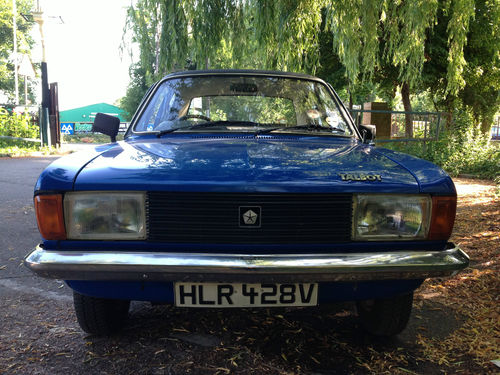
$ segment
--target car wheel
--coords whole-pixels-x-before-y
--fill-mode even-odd
[[[362,301],[358,301],[356,305],[358,314],[362,325],[366,331],[378,336],[390,336],[395,335],[403,331],[406,327],[411,313],[413,301],[413,293],[411,293],[390,298]]]
[[[118,331],[123,328],[127,320],[130,303],[128,300],[121,300],[97,298],[84,295],[77,292],[73,292],[74,305],[77,319],[80,326],[85,332],[98,335],[106,335]]]

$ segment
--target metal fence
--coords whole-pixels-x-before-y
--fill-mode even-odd
[[[448,114],[440,112],[410,112],[402,111],[374,110],[354,109],[350,111],[352,116],[355,121],[356,125],[363,124],[363,115],[367,113],[371,114],[386,115],[390,118],[390,129],[386,137],[383,138],[377,137],[377,143],[402,142],[412,142],[416,141],[421,142],[434,141],[439,139],[439,135],[442,130],[442,124],[443,120]],[[406,120],[408,116],[411,124],[411,137],[407,137]],[[376,123],[373,125],[380,125]]]

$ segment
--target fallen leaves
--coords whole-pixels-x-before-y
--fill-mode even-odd
[[[418,295],[425,299],[431,296],[455,312],[467,318],[464,324],[443,340],[419,335],[418,340],[423,356],[430,361],[450,367],[463,366],[464,362],[459,360],[469,356],[484,369],[484,373],[493,372],[489,362],[500,355],[500,302],[499,298],[500,282],[498,275],[500,270],[500,204],[494,193],[494,186],[475,190],[461,188],[466,181],[457,180],[457,186],[459,194],[457,216],[455,230],[452,240],[459,243],[471,258],[471,266],[461,273],[437,285],[438,280],[427,280]],[[439,289],[440,293],[432,292]]]

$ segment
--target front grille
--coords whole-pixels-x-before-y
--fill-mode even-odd
[[[253,244],[324,244],[350,241],[352,217],[352,194],[293,194],[271,193],[267,194],[225,193],[182,193],[148,192],[148,240],[153,241],[184,243]],[[260,208],[261,222],[259,227],[242,225],[241,213],[249,208],[256,207]]]

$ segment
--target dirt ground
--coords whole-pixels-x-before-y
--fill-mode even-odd
[[[471,266],[454,277],[428,280],[417,291],[412,315],[408,328],[395,339],[378,339],[363,332],[350,305],[311,309],[249,310],[189,310],[138,303],[132,305],[129,325],[121,334],[109,337],[89,336],[82,332],[76,322],[69,293],[64,295],[37,293],[35,288],[29,293],[12,293],[0,300],[0,374],[290,374],[497,374],[500,369],[490,362],[500,357],[499,267],[500,263],[500,204],[493,184],[487,181],[456,179],[459,201],[456,224],[452,240],[460,245],[471,257]],[[68,288],[62,283],[54,280],[58,288]]]

